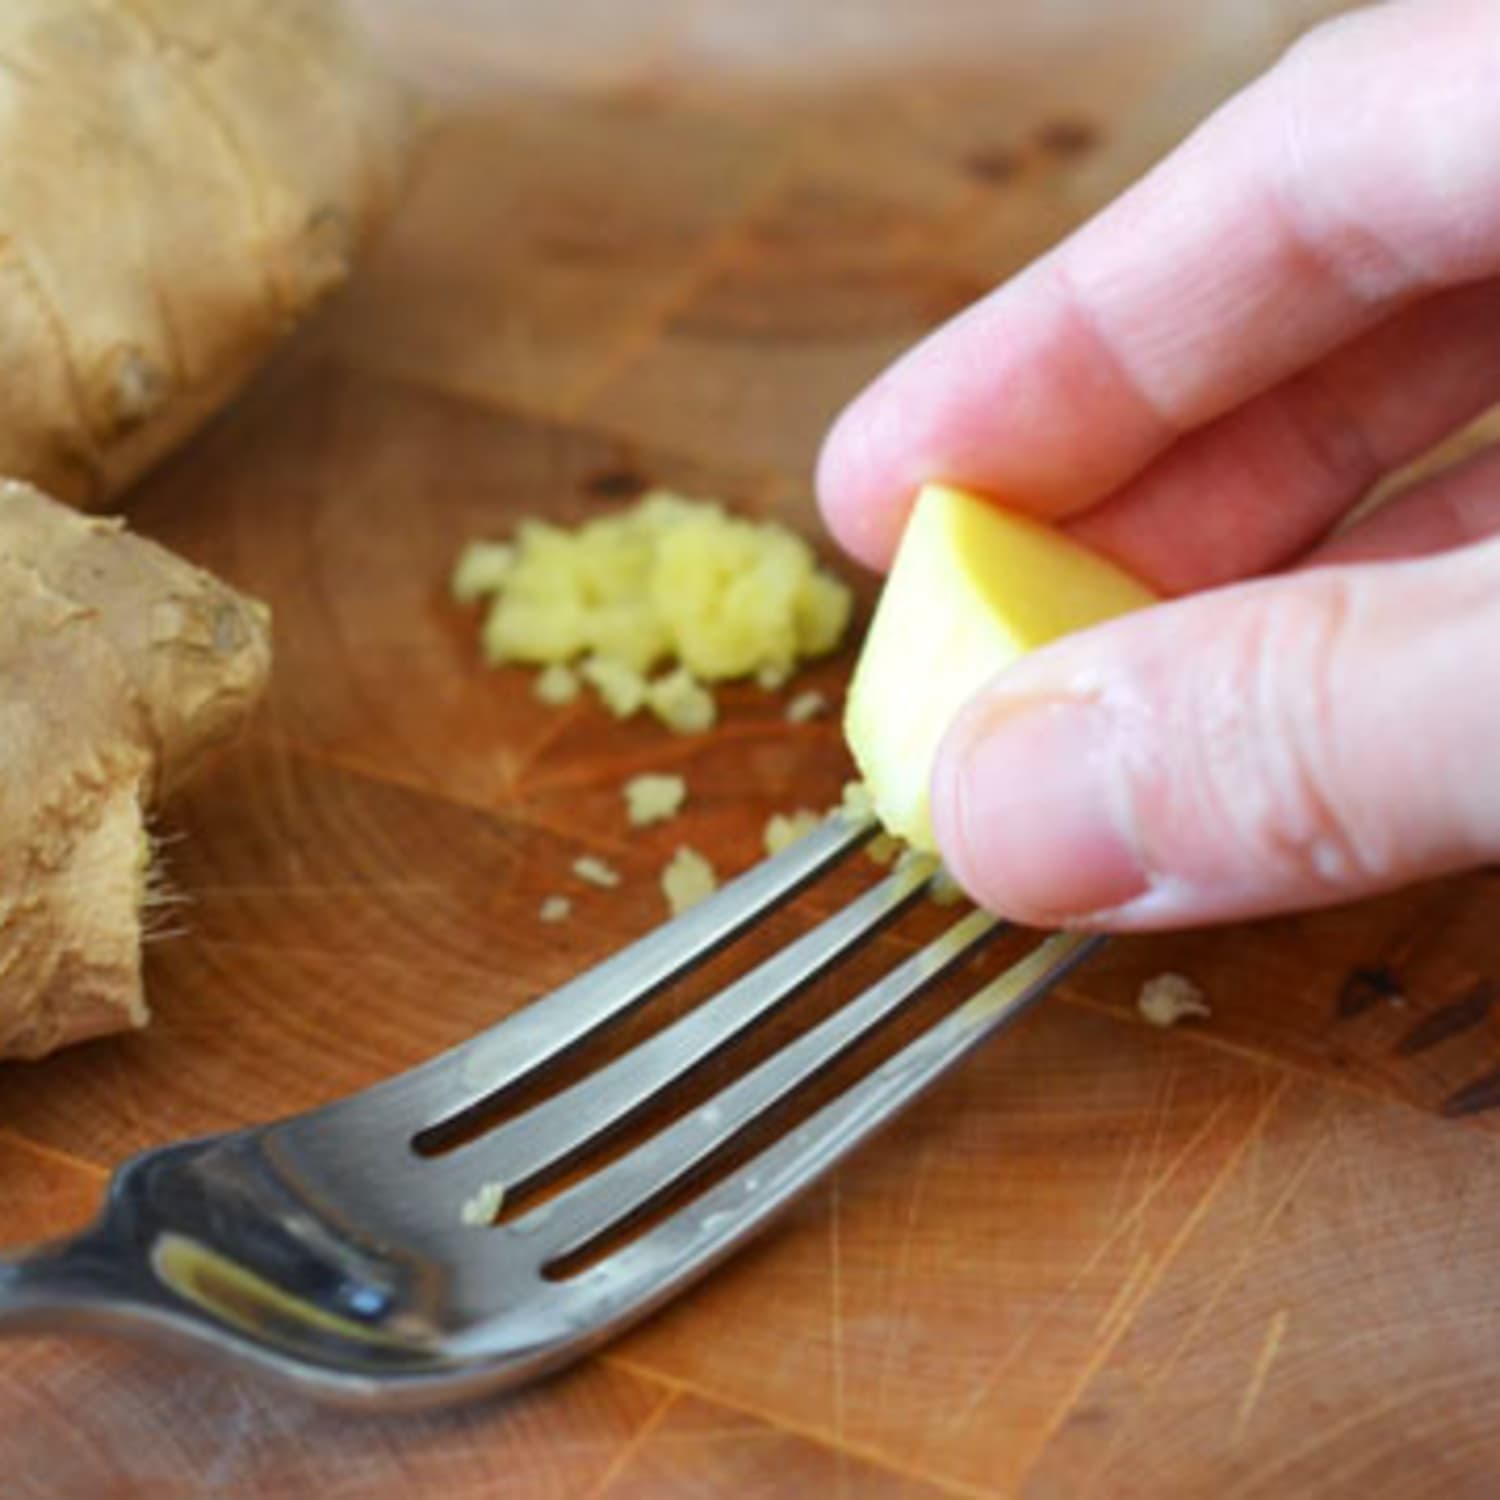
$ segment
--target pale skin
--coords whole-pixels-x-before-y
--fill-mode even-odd
[[[1042,650],[997,678],[950,728],[933,780],[934,824],[951,870],[983,904],[1024,921],[1122,930],[1187,926],[1331,904],[1500,859],[1500,448],[1414,485],[1379,513],[1330,535],[1373,486],[1500,399],[1500,6],[1493,0],[1392,0],[1317,29],[1145,179],[1046,257],[932,335],[851,404],[827,439],[818,477],[823,510],[837,538],[864,563],[888,566],[917,486],[930,477],[967,485],[1064,525],[1171,597],[1170,602]]]

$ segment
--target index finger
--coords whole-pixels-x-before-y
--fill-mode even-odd
[[[1492,85],[1500,55],[1500,14],[1489,0],[1410,0],[1348,15],[1314,32],[1136,186],[1053,252],[931,336],[887,372],[846,410],[827,439],[819,469],[819,493],[829,525],[848,550],[877,568],[888,564],[916,489],[931,478],[967,485],[1054,519],[1079,514],[1124,484],[1179,438],[1287,379],[1421,296],[1500,271],[1500,159],[1488,145],[1500,136],[1500,94]]]

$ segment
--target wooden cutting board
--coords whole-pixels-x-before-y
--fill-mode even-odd
[[[800,0],[367,0],[366,6],[440,102],[444,118],[403,218],[355,287],[225,419],[139,489],[135,522],[274,603],[281,651],[273,700],[247,744],[166,817],[168,869],[186,903],[149,958],[156,1022],[148,1033],[0,1074],[0,1158],[9,1240],[62,1232],[88,1215],[111,1164],[136,1147],[296,1110],[363,1085],[463,1038],[657,921],[656,870],[683,839],[730,871],[750,863],[770,811],[833,801],[848,769],[832,723],[793,728],[764,694],[730,694],[723,729],[695,742],[535,703],[523,679],[476,666],[472,621],[444,599],[444,576],[461,541],[532,513],[591,515],[654,482],[725,497],[813,530],[809,469],[825,421],[890,356],[1067,230],[1325,8],[1318,0],[858,0],[814,7]],[[1490,1496],[1500,1487],[1500,1038],[1489,979],[1500,975],[1500,885],[1486,875],[1335,914],[1119,947],[945,1086],[711,1283],[585,1367],[520,1396],[446,1414],[384,1420],[319,1413],[281,1395],[104,1342],[17,1341],[0,1346],[0,1492],[7,1496],[1025,1496]],[[1167,968],[1191,974],[1210,995],[1213,1019],[1166,1035],[1144,1026],[1132,1007],[1141,980]],[[693,795],[680,825],[628,836],[617,788],[648,767],[682,771]],[[578,887],[568,865],[584,849],[609,857],[630,877],[616,893]],[[573,921],[542,930],[535,911],[551,891],[575,897]],[[836,693],[844,658],[812,677]]]

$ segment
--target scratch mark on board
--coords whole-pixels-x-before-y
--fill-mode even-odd
[[[1264,1338],[1236,1412],[1230,1436],[1231,1445],[1238,1445],[1245,1435],[1263,1395],[1272,1368],[1284,1340],[1289,1320],[1288,1310],[1282,1307],[1274,1313],[1269,1321]]]
[[[1289,1085],[1285,1078],[1271,1086],[1246,1138],[1240,1142],[1150,1266],[1149,1271],[1114,1325],[1110,1338],[1097,1340],[1092,1356],[1078,1370],[1070,1388],[1035,1436],[1022,1470],[1024,1475],[1048,1446],[1098,1376],[1112,1360],[1119,1345],[1131,1329],[1140,1308],[1194,1238],[1228,1184],[1239,1172],[1252,1142],[1258,1139],[1270,1116]],[[1118,1431],[1106,1444],[1111,1453],[1118,1445]],[[1098,1477],[1097,1470],[1084,1481],[1089,1488]],[[1154,1376],[1148,1384],[1148,1391],[1156,1389]]]
[[[1176,1100],[1178,1079],[1181,1071],[1178,1058],[1173,1054],[1159,1090],[1152,1137],[1146,1168],[1146,1181],[1153,1185],[1158,1179],[1160,1154],[1166,1138],[1166,1133]],[[1130,1243],[1132,1249],[1140,1250],[1145,1231],[1146,1215],[1136,1215]]]
[[[1068,1303],[1119,1244],[1136,1242],[1136,1226],[1183,1166],[1210,1136],[1233,1103],[1227,1096],[1216,1105],[1205,1120],[1161,1172],[1160,1176],[1150,1183],[1127,1214],[1115,1221],[1114,1226],[1070,1277],[1062,1288],[1026,1320],[1008,1351],[1001,1355],[965,1401],[956,1405],[946,1427],[949,1431],[961,1430],[1025,1356],[1050,1319]]]
[[[925,1135],[920,1144],[916,1162],[908,1177],[908,1198],[901,1230],[895,1270],[889,1281],[888,1301],[893,1294],[902,1298],[896,1326],[886,1340],[874,1388],[876,1393],[873,1403],[875,1411],[883,1412],[893,1374],[902,1367],[902,1360],[907,1351],[905,1336],[910,1314],[910,1302],[903,1294],[911,1274],[911,1265],[933,1153],[933,1138]]]
[[[1141,1397],[1142,1406],[1148,1406],[1159,1390],[1166,1388],[1175,1369],[1205,1328],[1232,1287],[1242,1281],[1275,1224],[1300,1191],[1315,1165],[1322,1160],[1328,1141],[1327,1135],[1314,1140],[1268,1207],[1255,1215],[1255,1223],[1243,1237],[1242,1249],[1220,1269],[1181,1334],[1162,1360],[1154,1363],[1146,1370]],[[1127,1432],[1122,1426],[1104,1446],[1078,1494],[1081,1500],[1098,1493],[1100,1485],[1107,1482],[1113,1460]],[[1264,1129],[1269,1116],[1269,1110],[1257,1120],[1253,1135]],[[1272,1094],[1272,1104],[1279,1096],[1279,1090]]]
[[[1098,1324],[1097,1337],[1107,1341],[1111,1339],[1117,1326],[1132,1315],[1139,1301],[1139,1293],[1148,1281],[1156,1258],[1147,1253],[1140,1253],[1135,1259]]]
[[[599,1500],[614,1484],[621,1474],[627,1470],[649,1438],[657,1432],[665,1418],[680,1402],[681,1391],[669,1388],[663,1392],[661,1398],[629,1438],[621,1446],[589,1491],[586,1500]]]

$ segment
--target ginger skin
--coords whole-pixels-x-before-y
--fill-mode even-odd
[[[260,605],[113,521],[82,517],[20,482],[0,482],[0,777],[0,1057],[36,1057],[76,1041],[145,1024],[140,957],[151,855],[146,819],[152,806],[233,736],[264,688],[270,665],[269,613]]]
[[[98,509],[224,403],[285,334],[336,286],[395,200],[414,118],[407,93],[393,81],[345,0],[6,0],[0,10],[0,345],[7,370],[26,372],[0,386],[0,473],[29,481],[71,504]]]
[[[415,110],[362,28],[357,0],[2,0],[0,17],[0,347],[0,565],[0,1057],[30,1057],[145,1021],[140,947],[152,883],[148,812],[236,732],[263,689],[271,658],[265,608],[114,522],[87,519],[66,506],[99,509],[227,400],[286,333],[340,282],[393,203],[406,164]]]

